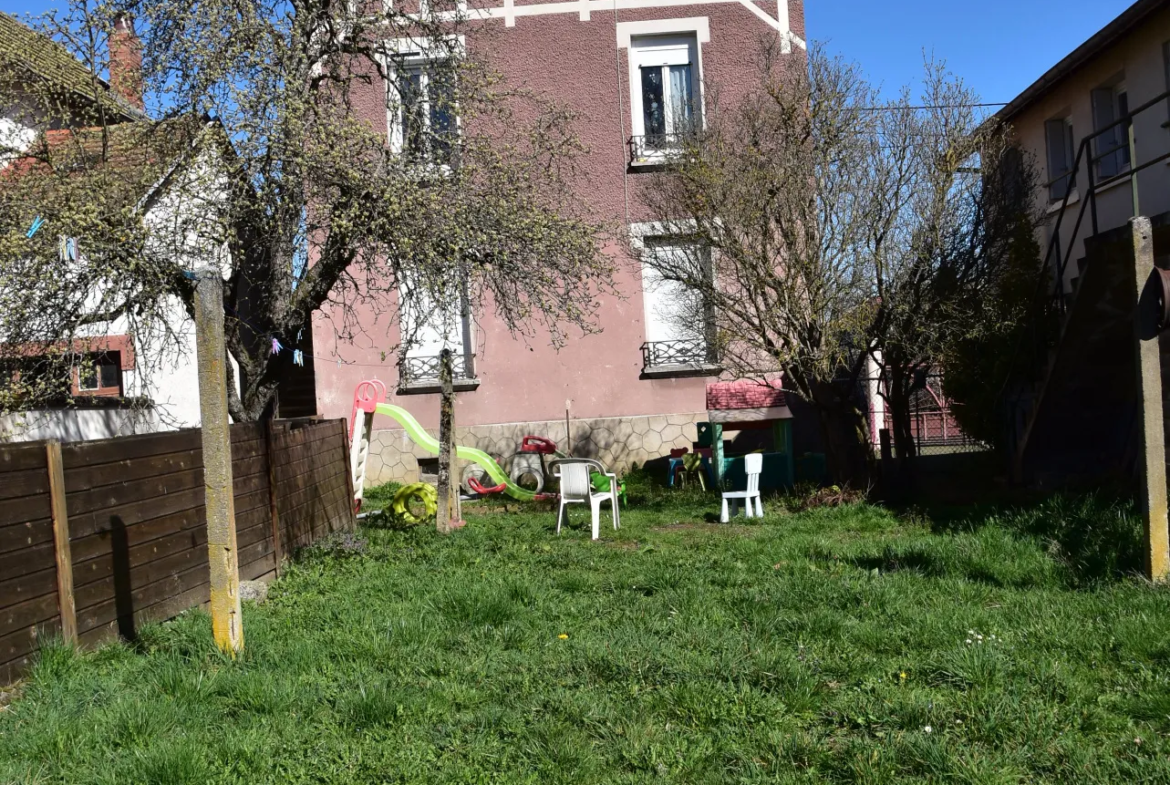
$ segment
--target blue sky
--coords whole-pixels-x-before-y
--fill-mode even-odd
[[[921,74],[924,50],[946,61],[951,71],[965,80],[988,102],[1008,102],[1043,73],[1132,4],[1131,0],[900,0],[805,0],[808,38],[826,43],[830,49],[860,63],[873,82],[882,84],[887,94],[895,94],[902,85],[915,81]]]
[[[972,85],[986,101],[1008,101],[1055,63],[1125,9],[1133,0],[886,0],[805,0],[808,36],[860,63],[873,81],[882,84],[889,94],[895,94],[900,86],[913,81],[921,74],[924,49],[947,61],[952,71]],[[53,6],[52,0],[0,0],[0,8],[10,13],[39,13]]]

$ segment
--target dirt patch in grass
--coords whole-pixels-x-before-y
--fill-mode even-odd
[[[18,682],[13,684],[5,686],[0,686],[0,712],[6,711],[11,703],[20,697],[22,682]]]

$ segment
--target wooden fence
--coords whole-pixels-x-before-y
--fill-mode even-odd
[[[46,635],[90,645],[119,636],[132,640],[136,626],[145,621],[166,619],[209,600],[209,572],[200,430],[193,430],[63,444],[40,442],[0,446],[0,686],[20,675]],[[281,421],[232,425],[232,462],[240,579],[257,579],[275,574],[284,556],[324,535],[354,526],[346,422],[336,420],[312,422]]]

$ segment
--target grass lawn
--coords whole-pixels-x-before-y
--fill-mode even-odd
[[[684,496],[644,498],[624,513],[620,535],[603,528],[603,543],[588,541],[587,513],[577,512],[574,528],[556,538],[551,512],[467,508],[469,527],[445,538],[424,527],[403,531],[367,529],[364,553],[319,549],[304,556],[275,587],[268,604],[245,609],[246,654],[232,663],[213,650],[207,616],[197,612],[147,629],[137,647],[114,645],[83,655],[51,648],[16,702],[0,714],[0,783],[462,783],[1035,782],[1170,783],[1170,594],[1115,575],[1133,555],[1135,521],[1103,501],[1057,503],[1017,514],[977,514],[952,524],[860,506],[789,513],[774,501],[762,523],[707,524],[716,503]]]

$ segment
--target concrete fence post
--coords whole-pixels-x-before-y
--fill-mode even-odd
[[[1140,505],[1143,513],[1147,545],[1146,561],[1147,577],[1156,582],[1164,582],[1170,574],[1170,531],[1168,527],[1167,496],[1167,480],[1157,302],[1161,286],[1150,286],[1151,276],[1157,276],[1154,263],[1152,227],[1148,217],[1135,217],[1130,220],[1132,239],[1133,274],[1131,294],[1135,303],[1134,324],[1141,449],[1139,464],[1142,479]]]
[[[214,639],[219,649],[233,656],[243,648],[242,616],[239,593],[239,575],[237,537],[235,521],[230,428],[227,400],[227,379],[228,367],[224,331],[223,284],[219,271],[213,269],[200,271],[194,298],[204,477],[210,571],[210,606]]]

